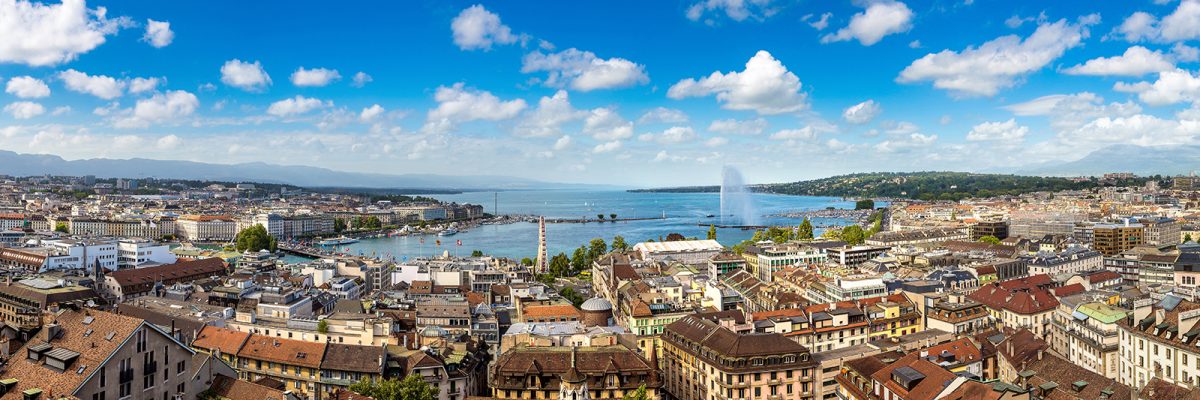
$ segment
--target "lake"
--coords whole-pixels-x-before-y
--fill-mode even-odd
[[[616,222],[547,224],[547,245],[550,256],[561,252],[570,254],[578,247],[594,238],[601,238],[608,242],[616,235],[622,235],[629,245],[650,239],[658,240],[670,233],[679,233],[687,237],[705,237],[709,224],[721,224],[719,193],[633,193],[621,191],[563,191],[474,192],[460,194],[431,196],[443,201],[483,205],[486,213],[541,215],[550,218],[596,218],[596,214],[617,214],[618,218],[649,218],[667,216],[663,219]],[[537,223],[520,223],[479,226],[452,236],[442,237],[427,235],[423,244],[418,236],[408,236],[368,239],[349,245],[351,253],[367,255],[390,255],[402,259],[440,254],[444,251],[465,256],[476,250],[492,255],[517,259],[536,256],[537,242]],[[829,197],[795,196],[764,194],[751,194],[750,198],[763,225],[798,225],[802,220],[793,218],[766,217],[771,214],[828,208],[853,208],[855,202]],[[717,240],[728,247],[751,237],[754,231],[731,228],[718,230]],[[817,218],[812,221],[814,225],[845,225],[849,221]],[[738,224],[726,217],[725,224]],[[454,245],[461,240],[462,246]]]

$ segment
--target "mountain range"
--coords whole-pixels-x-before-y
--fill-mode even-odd
[[[162,178],[235,182],[254,182],[288,184],[305,187],[341,187],[411,189],[499,190],[593,188],[600,185],[553,183],[508,176],[490,175],[459,176],[428,174],[386,174],[337,171],[318,167],[270,164],[258,162],[234,164],[221,164],[174,160],[134,159],[93,159],[67,160],[54,155],[24,154],[0,150],[0,174],[19,176],[50,175],[80,176],[91,175],[101,178]]]
[[[1077,160],[1060,163],[1048,163],[1020,168],[1015,168],[1010,172],[1023,175],[1060,176],[1094,176],[1112,172],[1130,172],[1141,176],[1162,175],[1166,176],[1183,175],[1200,170],[1200,145],[1151,146],[1113,145],[1096,150]]]

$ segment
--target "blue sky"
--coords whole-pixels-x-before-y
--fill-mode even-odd
[[[1167,146],[1194,142],[1200,131],[1200,76],[1197,72],[1200,0],[1107,2],[915,1],[848,1],[704,0],[637,2],[385,2],[352,4],[321,2],[43,2],[0,0],[0,150],[59,155],[67,159],[136,157],[230,163],[257,161],[379,173],[504,174],[551,181],[651,185],[715,183],[722,165],[737,165],[752,182],[789,181],[857,171],[898,170],[1015,171],[1031,164],[1072,160],[1104,146],[1129,144]]]

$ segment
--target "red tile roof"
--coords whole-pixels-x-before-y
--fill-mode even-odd
[[[1036,314],[1051,311],[1059,305],[1057,298],[1046,289],[1049,283],[1049,277],[1043,274],[1021,279],[1015,279],[986,285],[967,296],[971,299],[981,303],[990,308],[999,310],[1001,309],[1020,314]]]

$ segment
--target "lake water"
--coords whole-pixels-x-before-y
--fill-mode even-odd
[[[720,216],[706,217],[719,214],[721,197],[715,193],[632,193],[620,191],[499,191],[497,203],[494,191],[431,196],[443,201],[484,205],[485,212],[496,213],[496,203],[500,214],[544,215],[548,218],[596,218],[596,214],[617,214],[618,218],[651,217],[667,217],[663,219],[620,222],[547,224],[547,245],[550,256],[561,252],[570,254],[578,247],[594,238],[601,238],[610,243],[614,235],[622,235],[629,245],[649,239],[658,240],[670,233],[679,233],[687,237],[705,237],[709,224],[722,224]],[[440,254],[444,251],[465,256],[476,250],[492,255],[517,259],[536,256],[537,242],[537,223],[521,223],[479,226],[449,237],[425,236],[423,245],[419,236],[409,236],[368,239],[349,245],[351,253],[367,255],[391,255],[398,259]],[[801,219],[766,217],[771,214],[828,208],[853,208],[855,203],[838,198],[760,194],[753,194],[751,198],[764,225],[799,225]],[[728,246],[750,238],[754,232],[731,228],[718,230],[717,240]],[[813,225],[846,225],[847,220],[813,219]],[[727,216],[725,224],[738,224]],[[463,246],[455,246],[456,241],[461,241]]]

